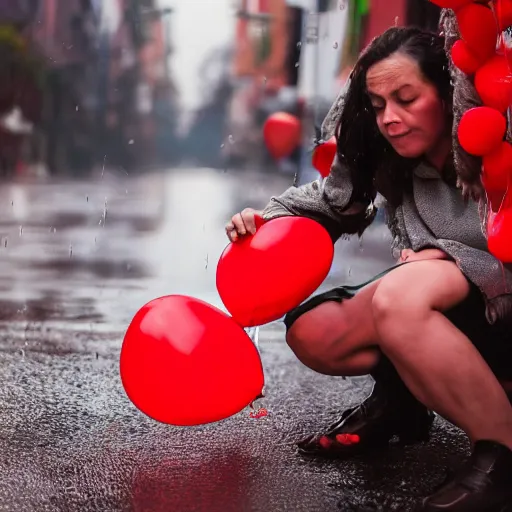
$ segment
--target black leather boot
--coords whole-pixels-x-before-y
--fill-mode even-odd
[[[435,416],[412,395],[404,384],[390,361],[382,355],[380,362],[372,373],[375,382],[371,395],[358,406],[344,411],[339,419],[320,436],[309,436],[297,444],[301,454],[316,455],[335,458],[343,458],[366,453],[372,453],[388,448],[390,440],[396,436],[401,444],[412,444],[429,440],[430,430]]]
[[[512,451],[504,445],[493,441],[482,440],[476,442],[472,455],[449,482],[444,485],[435,493],[424,500],[419,510],[425,512],[507,512],[512,509]]]

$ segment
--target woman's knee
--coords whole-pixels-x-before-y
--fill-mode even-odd
[[[372,301],[372,308],[371,312],[378,331],[383,323],[394,323],[399,321],[404,322],[424,316],[432,309],[427,298],[422,297],[420,293],[414,293],[409,289],[405,289],[400,281],[391,279],[389,280],[383,280],[375,292]],[[412,282],[410,286],[415,286]]]
[[[423,315],[430,311],[446,311],[461,302],[469,294],[470,287],[468,282],[462,273],[453,262],[444,260],[425,260],[411,263],[400,267],[390,273],[381,280],[373,296],[372,309],[375,318],[386,318],[390,316],[400,315],[406,321],[411,316]]]
[[[301,362],[310,368],[321,373],[330,373],[333,369],[334,362],[343,357],[343,340],[347,330],[347,324],[340,311],[339,303],[327,302],[305,313],[297,319],[288,330],[286,337],[287,344]]]

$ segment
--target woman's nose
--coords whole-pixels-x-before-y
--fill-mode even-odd
[[[385,108],[383,115],[383,122],[386,126],[387,125],[394,123],[400,122],[400,119],[396,111],[393,107],[392,105],[388,104]]]

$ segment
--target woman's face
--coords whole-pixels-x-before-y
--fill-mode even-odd
[[[449,130],[447,130],[445,109],[436,87],[425,79],[416,61],[405,54],[396,53],[369,68],[366,79],[368,93],[375,112],[377,124],[380,131],[399,155],[408,158],[415,158],[425,154],[428,155],[447,145],[442,142],[449,139]]]

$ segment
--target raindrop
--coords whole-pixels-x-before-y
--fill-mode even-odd
[[[220,147],[220,148],[224,148],[225,146],[225,145],[223,142]]]
[[[339,5],[339,9],[342,10],[344,10],[346,7],[346,0],[341,0]]]
[[[126,266],[126,269],[129,273],[131,270],[132,266],[129,262]]]
[[[21,225],[19,229],[19,236],[21,237],[23,234],[23,226]]]
[[[14,201],[11,201],[11,205],[13,208],[14,204]]]
[[[399,18],[397,15],[395,18],[395,27],[398,26],[399,22]]]
[[[20,354],[22,358],[23,361],[25,358],[25,353],[24,349],[20,349]]]
[[[107,209],[107,198],[105,198],[103,214],[103,226],[105,226],[107,217],[108,210]]]
[[[70,245],[69,250],[69,257],[71,258],[73,254],[73,247],[74,246]]]
[[[209,256],[207,253],[205,260],[205,270],[209,269],[208,268],[209,262]]]
[[[296,62],[295,64],[295,68],[298,68],[299,66],[299,62]]]
[[[265,85],[267,82],[267,78],[265,75],[263,78],[263,84]]]
[[[86,196],[86,202],[89,202],[89,198],[90,197]]]
[[[134,139],[130,139],[128,143],[129,145],[133,145],[134,143]]]
[[[79,106],[77,105],[75,110],[78,111],[79,111]]]
[[[298,43],[297,41],[296,47],[300,49],[302,45],[302,43],[300,40]]]
[[[228,140],[230,144],[234,144],[235,141],[233,135],[229,135]]]
[[[7,246],[8,239],[6,238],[4,242],[4,248],[8,247]]]
[[[334,49],[338,49],[338,42],[335,42],[334,41],[333,46]]]

